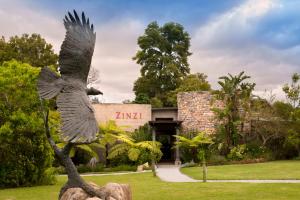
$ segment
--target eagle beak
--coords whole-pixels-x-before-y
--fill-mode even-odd
[[[104,94],[100,91],[92,87],[87,89],[86,88],[87,95],[102,95]]]

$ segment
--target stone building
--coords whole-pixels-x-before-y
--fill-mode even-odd
[[[216,121],[215,118],[214,113],[211,109],[214,107],[222,107],[222,102],[215,100],[210,92],[185,92],[183,93],[179,93],[177,97],[177,107],[167,108],[151,108],[151,105],[145,104],[93,104],[96,117],[99,123],[104,123],[110,120],[114,120],[118,126],[123,126],[128,131],[132,131],[140,126],[144,125],[145,123],[149,123],[152,128],[152,133],[153,140],[156,140],[162,143],[163,161],[175,161],[176,164],[180,163],[179,156],[179,150],[172,148],[174,144],[175,139],[174,135],[178,134],[182,131],[205,131],[209,133],[214,133]]]

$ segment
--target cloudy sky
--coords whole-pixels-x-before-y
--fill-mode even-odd
[[[294,72],[300,72],[300,0],[213,0],[105,0],[91,0],[87,1],[81,0],[68,1],[64,0],[0,0],[0,35],[7,37],[24,33],[40,33],[49,43],[53,44],[55,52],[58,53],[65,34],[62,19],[67,11],[75,9],[79,11],[85,11],[90,20],[94,23],[97,35],[94,57],[92,61],[92,66],[100,70],[100,80],[96,86],[104,92],[102,100],[107,103],[112,102],[120,102],[126,99],[133,99],[134,95],[132,91],[133,83],[139,75],[140,66],[136,64],[132,59],[138,49],[137,42],[138,36],[142,35],[146,26],[152,21],[156,21],[161,25],[167,22],[172,21],[182,24],[191,36],[191,50],[193,54],[189,60],[192,73],[201,72],[208,75],[208,79],[214,88],[218,88],[217,83],[218,77],[229,73],[236,74],[242,71],[251,76],[251,81],[256,82],[256,94],[264,95],[264,90],[272,90],[281,100],[284,96],[281,90],[282,85],[288,81]]]

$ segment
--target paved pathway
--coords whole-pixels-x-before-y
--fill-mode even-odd
[[[198,180],[195,180],[186,175],[182,174],[180,171],[178,166],[172,165],[158,165],[156,170],[157,172],[157,176],[162,180],[168,182],[198,182]]]
[[[168,182],[202,182],[202,180],[197,180],[193,179],[190,177],[181,173],[179,167],[172,165],[158,165],[157,170],[157,176],[162,180]],[[254,183],[300,183],[300,180],[207,180],[207,182],[235,182]]]

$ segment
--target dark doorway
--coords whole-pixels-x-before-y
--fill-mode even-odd
[[[160,120],[158,121],[151,121],[151,123],[150,123],[155,130],[156,140],[162,144],[161,150],[163,154],[162,158],[161,158],[160,162],[174,162],[175,160],[175,148],[172,147],[174,147],[175,137],[172,136],[177,134],[176,133],[177,121],[168,121]]]
[[[161,150],[163,154],[161,161],[167,162],[171,161],[170,162],[174,160],[174,156],[173,155],[174,153],[172,148],[173,144],[172,137],[171,135],[161,134],[162,135],[157,135],[157,141],[161,143],[162,145]]]

